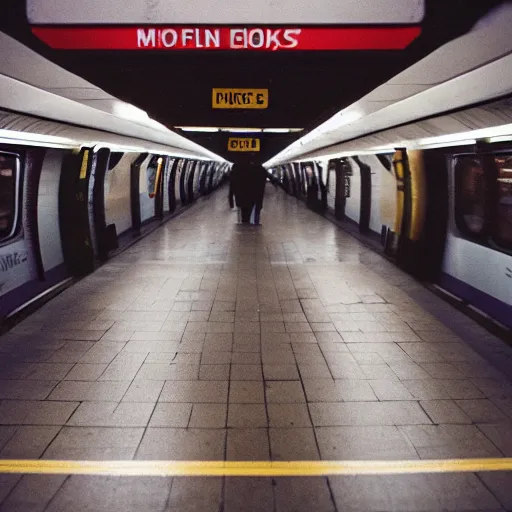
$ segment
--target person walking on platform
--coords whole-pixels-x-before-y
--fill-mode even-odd
[[[236,204],[240,209],[242,224],[250,224],[252,219],[254,224],[259,224],[260,211],[262,207],[266,181],[267,179],[267,171],[261,166],[251,161],[246,164],[234,164],[232,172],[232,181]]]
[[[249,223],[252,209],[251,188],[251,179],[250,166],[245,162],[238,162],[233,165],[231,173],[230,194],[233,192],[236,206],[239,210],[239,222],[245,223]]]

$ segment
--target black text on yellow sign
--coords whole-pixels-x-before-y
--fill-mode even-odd
[[[214,88],[212,91],[212,108],[217,109],[264,109],[268,108],[268,89],[250,89]]]
[[[260,152],[260,139],[256,138],[228,138],[228,151],[241,152]]]

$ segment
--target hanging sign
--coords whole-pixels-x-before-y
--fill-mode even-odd
[[[237,152],[260,152],[260,139],[256,138],[228,138],[228,151]]]
[[[106,24],[117,25],[167,24],[226,25],[310,25],[314,24],[381,25],[401,24],[405,25],[420,24],[424,17],[426,0],[314,0],[260,0],[256,1],[224,0],[197,0],[185,2],[180,0],[25,0],[27,17],[31,25],[82,25],[91,24],[102,25]]]
[[[217,109],[264,109],[268,108],[268,89],[230,89],[214,88],[212,91],[212,108]]]
[[[188,50],[287,51],[296,50],[403,50],[420,35],[422,29],[418,26],[392,27],[388,26],[368,27],[323,27],[251,28],[237,27],[149,26],[135,26],[125,27],[102,25],[104,26],[32,26],[32,33],[53,49],[80,50],[144,50],[165,51]]]

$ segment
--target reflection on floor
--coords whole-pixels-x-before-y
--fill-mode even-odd
[[[415,281],[332,224],[306,209],[302,204],[269,186],[260,227],[238,226],[223,191],[199,203],[56,298],[0,339],[0,457],[5,459],[136,460],[384,460],[512,456],[512,384],[469,345],[479,342],[479,352],[511,357],[509,348],[421,287]],[[504,510],[512,508],[512,472],[280,478],[112,477],[92,476],[0,475],[0,510],[97,511],[237,511]]]

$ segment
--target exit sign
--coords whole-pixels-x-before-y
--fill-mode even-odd
[[[260,139],[256,138],[228,138],[228,151],[237,152],[260,152]]]

